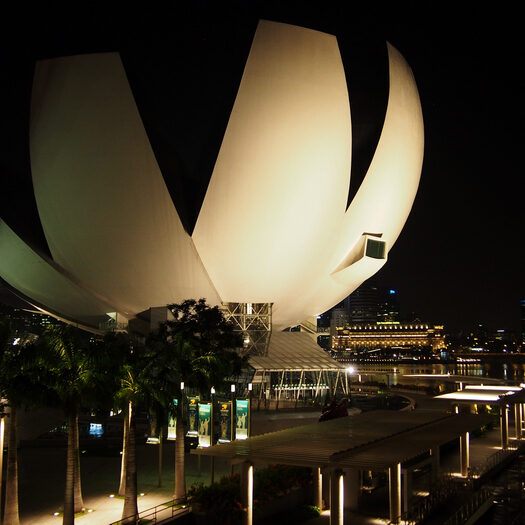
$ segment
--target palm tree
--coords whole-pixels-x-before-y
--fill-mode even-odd
[[[84,509],[81,487],[79,447],[78,419],[81,407],[98,408],[102,407],[108,410],[111,406],[110,402],[117,388],[118,376],[115,361],[104,345],[97,342],[91,342],[77,329],[68,325],[49,327],[43,334],[42,352],[50,373],[48,377],[48,385],[53,390],[66,418],[68,431],[66,480],[63,516],[63,525],[70,525],[74,523],[74,514]]]
[[[17,430],[17,412],[22,406],[31,407],[42,403],[46,391],[40,387],[39,377],[42,371],[38,363],[38,352],[35,344],[15,344],[8,319],[0,320],[0,398],[6,398],[10,410],[9,414],[10,420],[9,430],[5,504],[3,524],[14,525],[19,525],[18,488]]]
[[[137,495],[138,495],[137,484],[136,453],[136,437],[135,412],[136,404],[141,393],[139,384],[137,382],[133,371],[130,367],[126,372],[126,374],[122,381],[122,389],[120,394],[123,399],[127,399],[128,405],[127,415],[128,423],[127,433],[125,440],[126,455],[124,459],[125,479],[124,503],[122,517],[122,523],[135,523],[138,512]]]
[[[143,358],[144,356],[139,347],[128,355],[127,361],[122,365],[121,385],[120,389],[117,393],[116,400],[119,406],[127,405],[126,416],[128,426],[124,445],[126,452],[124,462],[125,479],[124,502],[122,517],[122,523],[135,523],[138,512],[137,497],[136,441],[135,420],[137,406],[146,396],[146,389],[143,379],[143,371],[145,364]]]
[[[192,388],[201,393],[209,393],[212,386],[220,388],[227,378],[239,374],[244,362],[235,350],[242,346],[242,338],[225,319],[218,307],[209,307],[203,298],[199,300],[187,300],[179,304],[167,305],[175,319],[161,324],[158,330],[149,336],[146,344],[148,357],[144,373],[150,383],[155,385],[153,391],[163,406],[168,407],[175,397],[180,400],[177,406],[177,433],[175,457],[175,478],[174,501],[183,501],[186,496],[185,471],[185,452],[184,447],[185,425],[181,386],[182,381],[186,387]]]
[[[126,478],[126,471],[128,456],[128,438],[130,414],[129,411],[129,397],[126,393],[126,388],[125,383],[128,379],[128,375],[134,371],[133,363],[136,359],[137,353],[134,353],[134,345],[131,339],[127,333],[115,332],[108,332],[104,337],[101,343],[105,347],[104,351],[106,355],[110,355],[113,368],[112,376],[115,382],[113,386],[112,405],[112,409],[122,414],[123,422],[123,438],[120,479],[118,493],[119,496],[125,496]]]

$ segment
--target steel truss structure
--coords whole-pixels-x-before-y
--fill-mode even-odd
[[[223,311],[225,318],[233,324],[237,330],[243,333],[243,350],[244,354],[253,355],[266,355],[268,350],[272,328],[272,303],[223,303]]]

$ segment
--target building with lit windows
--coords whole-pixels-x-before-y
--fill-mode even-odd
[[[436,354],[445,349],[445,338],[442,325],[431,325],[417,321],[409,323],[391,322],[381,322],[365,324],[354,324],[338,327],[336,335],[332,337],[332,348],[336,357],[341,358],[360,355],[374,357],[372,356],[394,355],[398,357],[418,354],[422,352]]]

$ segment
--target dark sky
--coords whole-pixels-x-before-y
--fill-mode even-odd
[[[213,14],[207,2],[192,2],[193,8],[165,10],[156,3],[146,3],[137,11],[130,11],[129,2],[81,2],[66,4],[19,3],[18,13],[3,13],[1,57],[11,73],[2,79],[2,116],[0,120],[0,175],[2,182],[0,217],[15,213],[16,199],[8,189],[18,171],[28,170],[5,153],[24,149],[28,114],[14,104],[25,96],[16,89],[16,77],[31,74],[32,57],[81,52],[87,48],[94,51],[115,50],[124,42],[147,43],[150,39],[206,23],[226,27],[235,19],[265,17],[327,30],[333,27],[341,34],[356,35],[356,45],[369,38],[388,40],[405,56],[413,71],[420,93],[425,123],[425,156],[420,186],[410,218],[378,277],[380,283],[399,290],[403,310],[417,312],[421,320],[444,322],[450,328],[468,327],[476,323],[519,330],[519,300],[525,297],[523,270],[524,253],[522,228],[524,116],[524,48],[519,26],[520,16],[511,3],[482,7],[478,2],[361,2],[358,8],[351,2],[283,2],[216,2]]]

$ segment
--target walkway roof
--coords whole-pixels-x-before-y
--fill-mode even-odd
[[[525,403],[525,389],[517,386],[511,386],[501,385],[499,386],[467,386],[464,390],[460,390],[436,396],[437,399],[447,399],[458,402],[463,401],[475,403],[490,403],[505,402],[510,404]]]
[[[492,420],[489,416],[471,414],[449,415],[429,410],[403,411],[385,411],[379,410],[364,413],[353,417],[345,417],[321,423],[315,423],[253,437],[245,440],[194,450],[192,453],[226,458],[233,462],[245,461],[278,463],[316,467],[351,467],[375,470],[382,470],[401,462],[406,462],[435,447],[451,441],[465,432],[473,430]]]
[[[454,374],[446,373],[448,374],[403,374],[402,378],[407,378],[417,380],[434,380],[443,383],[461,383],[477,385],[481,384],[481,385],[490,383],[495,384],[500,384],[501,380],[500,379],[485,377]]]
[[[274,371],[317,371],[322,370],[341,371],[345,369],[345,365],[338,362],[319,346],[311,335],[303,332],[273,332],[270,341],[268,351],[266,356],[251,356],[248,363],[257,370],[269,372]]]

